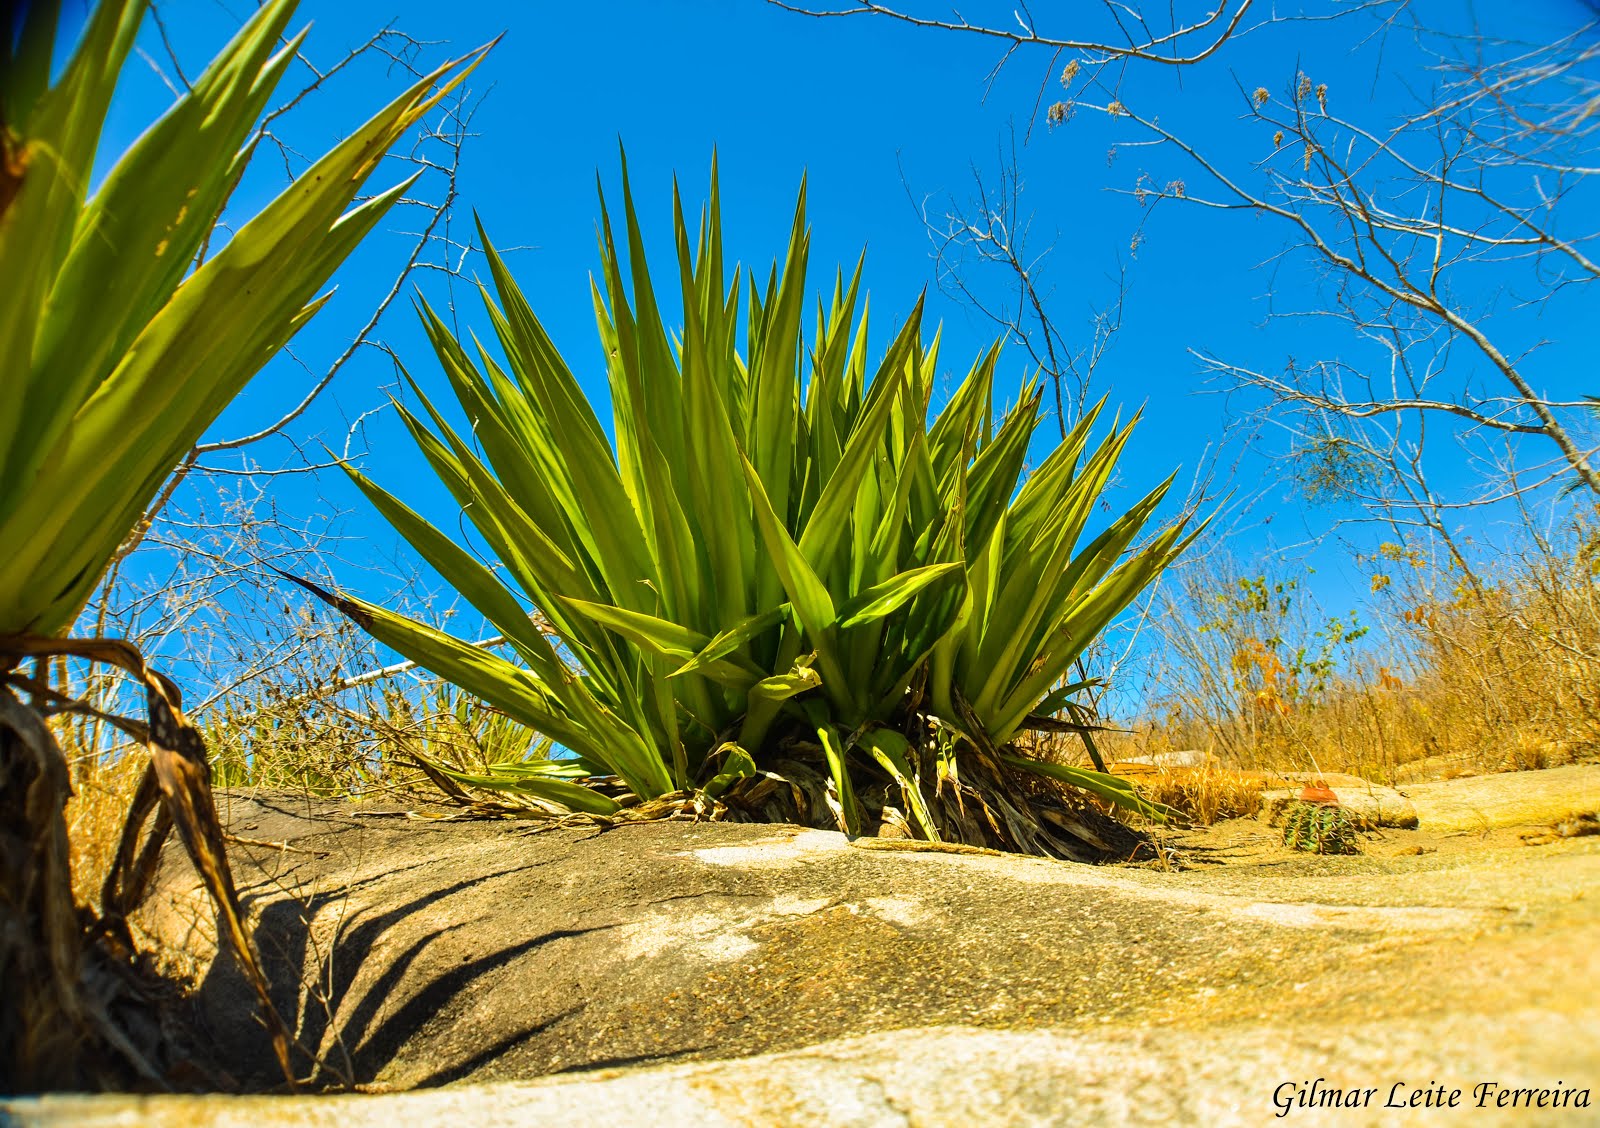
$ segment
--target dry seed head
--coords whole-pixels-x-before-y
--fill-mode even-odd
[[[1282,146],[1284,135],[1283,130],[1279,130],[1274,133],[1273,140],[1274,149]]]
[[[1317,85],[1315,92],[1321,114],[1327,115],[1327,106],[1326,102],[1328,86],[1325,83]]]
[[[1128,112],[1123,104],[1117,100],[1113,100],[1106,106],[1106,112],[1112,116],[1121,116]]]
[[[1266,87],[1258,87],[1254,93],[1255,102],[1258,107],[1265,105],[1270,98],[1270,94]]]
[[[1296,98],[1297,102],[1302,100],[1312,91],[1312,83],[1308,76],[1301,74],[1298,78],[1296,92]]]
[[[1060,77],[1061,84],[1068,88],[1079,72],[1079,62],[1076,60],[1071,60],[1064,69]]]
[[[1064,102],[1056,102],[1049,107],[1047,113],[1048,124],[1052,127],[1064,123],[1068,118],[1070,111],[1069,105]]]

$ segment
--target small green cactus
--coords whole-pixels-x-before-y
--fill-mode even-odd
[[[1284,844],[1297,850],[1326,855],[1347,855],[1360,853],[1356,838],[1355,827],[1348,813],[1337,804],[1297,801],[1290,805],[1284,822],[1283,837]]]

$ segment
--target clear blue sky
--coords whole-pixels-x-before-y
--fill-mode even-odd
[[[615,187],[619,138],[627,147],[635,192],[658,260],[670,249],[670,179],[676,171],[691,207],[700,200],[713,147],[720,154],[729,252],[762,270],[782,247],[798,181],[809,173],[813,279],[819,288],[865,247],[875,323],[884,332],[931,282],[929,246],[910,198],[970,197],[972,165],[994,178],[997,149],[1016,128],[1036,251],[1055,243],[1044,273],[1054,315],[1069,338],[1087,336],[1090,310],[1111,302],[1119,263],[1128,270],[1123,332],[1097,378],[1113,404],[1146,412],[1126,459],[1121,504],[1179,465],[1191,473],[1222,435],[1228,404],[1203,392],[1191,347],[1261,370],[1279,370],[1286,356],[1353,354],[1349,335],[1313,326],[1264,325],[1268,289],[1289,304],[1314,304],[1314,282],[1304,270],[1262,267],[1286,241],[1283,227],[1248,215],[1169,210],[1154,217],[1136,254],[1129,247],[1142,218],[1137,203],[1111,190],[1131,187],[1142,158],[1136,151],[1108,160],[1116,124],[1085,115],[1053,132],[1039,122],[1021,144],[1049,57],[1022,54],[987,88],[998,48],[970,38],[920,32],[879,19],[807,20],[753,0],[597,0],[593,3],[304,0],[293,26],[313,23],[307,53],[325,65],[387,22],[421,39],[449,41],[426,56],[433,61],[506,35],[471,82],[484,97],[462,168],[457,235],[477,209],[497,243],[530,246],[512,259],[532,303],[597,399],[605,390],[586,278],[595,267],[596,173]],[[1244,38],[1193,72],[1152,74],[1133,87],[1142,107],[1211,144],[1230,162],[1251,158],[1234,83],[1282,90],[1298,68],[1329,85],[1343,107],[1375,124],[1413,104],[1403,84],[1425,91],[1429,79],[1403,47],[1392,47],[1381,68],[1350,49],[1371,26],[1310,24]],[[294,346],[314,367],[340,351],[390,279],[404,241],[389,235],[371,242],[339,276],[340,295]],[[1591,303],[1556,307],[1530,334],[1552,339],[1537,374],[1562,394],[1590,391],[1598,330]],[[293,432],[302,443],[342,443],[346,421],[381,404],[393,373],[385,357],[368,350],[345,370],[325,403]],[[317,151],[399,88],[399,79],[371,66],[285,125],[304,153]],[[456,518],[391,415],[371,421],[363,467],[448,526]],[[315,484],[277,479],[278,505],[290,514],[348,507],[344,529],[387,559],[396,539],[334,473]],[[179,54],[194,68],[253,5],[247,0],[168,0],[160,6]],[[1331,518],[1270,487],[1237,536],[1241,555],[1299,542]],[[298,397],[305,373],[276,361],[219,424],[219,434],[238,434]],[[171,97],[152,69],[137,64],[117,106],[109,143],[124,145]],[[961,369],[994,331],[962,306],[935,297],[929,311],[945,324],[945,361]],[[397,303],[382,331],[424,383],[446,394],[408,309]],[[1527,0],[1517,6],[1525,35],[1576,29],[1591,14],[1579,0]],[[1334,611],[1350,607],[1362,582],[1325,553],[1322,583]],[[1229,486],[1252,496],[1269,481],[1269,462],[1246,454]],[[352,589],[381,598],[382,581],[361,576],[358,550],[354,568],[339,577]],[[443,275],[422,273],[417,282],[435,303],[447,301]],[[265,168],[241,201],[282,182],[282,165]],[[963,12],[1009,22],[1008,5],[977,3]],[[287,445],[255,452],[265,466],[292,461]],[[166,56],[152,24],[141,45],[158,62]],[[1025,375],[1023,353],[1011,350],[1007,378]],[[285,89],[307,77],[293,69]]]

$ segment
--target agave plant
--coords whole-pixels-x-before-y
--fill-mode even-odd
[[[174,466],[246,382],[323,304],[316,291],[404,193],[404,183],[350,206],[391,146],[471,68],[451,64],[420,81],[354,131],[221,245],[202,253],[252,154],[251,131],[303,40],[283,38],[295,0],[274,0],[261,6],[186,93],[123,154],[90,198],[91,171],[112,95],[147,6],[143,0],[101,0],[69,59],[52,81],[58,2],[23,7],[19,28],[0,23],[0,520],[0,850],[7,859],[0,892],[0,1089],[81,1084],[112,1058],[158,1081],[151,1063],[108,1015],[101,988],[122,981],[87,965],[105,951],[92,937],[126,935],[122,919],[146,891],[160,846],[175,825],[217,904],[220,932],[260,994],[287,1073],[287,1047],[239,914],[211,796],[203,744],[183,715],[178,690],[125,641],[65,638],[112,559]],[[108,717],[150,748],[151,764],[138,790],[96,924],[86,930],[72,899],[63,808],[70,790],[66,765],[38,707],[73,708],[23,663],[54,654],[116,664],[131,673],[148,692],[149,723]]]
[[[1029,758],[1010,742],[1041,710],[1059,711],[1090,683],[1061,684],[1087,645],[1187,544],[1181,521],[1129,551],[1168,488],[1165,482],[1093,538],[1086,529],[1133,425],[1117,425],[1090,451],[1097,407],[1024,482],[1021,475],[1042,410],[1035,381],[995,420],[998,345],[978,359],[950,400],[929,420],[939,339],[924,345],[920,302],[871,366],[860,263],[818,308],[809,341],[804,330],[809,235],[802,186],[785,257],[762,284],[725,267],[716,175],[694,241],[674,190],[681,332],[666,328],[623,167],[624,246],[606,214],[599,233],[603,269],[592,291],[614,411],[615,446],[486,234],[481,232],[494,290],[482,298],[504,361],[475,339],[461,340],[425,302],[418,309],[442,368],[472,427],[470,443],[412,382],[421,412],[398,408],[421,451],[498,559],[500,570],[484,564],[386,490],[352,469],[353,480],[406,538],[500,632],[515,654],[502,658],[366,601],[319,591],[386,644],[550,739],[568,754],[457,779],[526,796],[543,807],[613,817],[630,805],[661,812],[661,798],[758,810],[780,780],[804,819],[825,806],[842,829],[857,835],[892,807],[920,835],[1071,854],[1039,817],[1016,771],[1056,777],[1123,805],[1159,815],[1124,782],[1100,772]]]

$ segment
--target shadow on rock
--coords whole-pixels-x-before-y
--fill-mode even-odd
[[[460,881],[370,915],[356,909],[353,919],[339,921],[331,944],[318,943],[313,925],[326,913],[336,918],[364,882],[300,898],[265,900],[255,925],[255,939],[273,986],[274,1004],[294,1034],[302,1078],[315,1087],[368,1085],[375,1081],[420,1026],[456,1008],[483,976],[557,940],[577,937],[615,926],[551,931],[502,946],[466,960],[433,954],[441,939],[471,926],[458,919],[417,935],[416,918],[455,895],[477,891],[484,883],[545,864],[533,863]],[[266,1033],[254,1015],[250,988],[231,959],[215,959],[193,999],[216,1054],[229,1063],[243,1088],[261,1090],[279,1083]],[[524,1025],[472,1054],[413,1082],[420,1087],[456,1081],[582,1009],[580,1004],[550,1017]],[[381,966],[376,977],[362,973]]]

